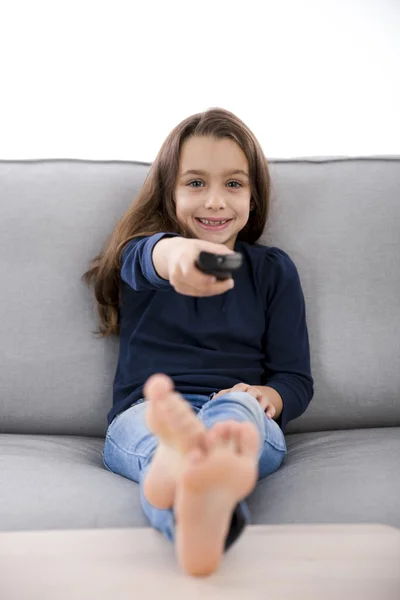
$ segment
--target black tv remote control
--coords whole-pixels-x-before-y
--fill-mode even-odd
[[[195,265],[204,273],[215,276],[220,281],[228,279],[232,277],[232,272],[238,270],[242,264],[243,260],[242,254],[237,252],[233,254],[223,255],[201,251]]]

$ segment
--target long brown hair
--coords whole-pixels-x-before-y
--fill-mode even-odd
[[[212,136],[233,139],[241,148],[247,157],[253,206],[247,224],[238,234],[237,239],[253,244],[258,240],[264,229],[269,213],[270,189],[270,176],[266,159],[259,143],[248,127],[237,117],[229,111],[217,107],[188,117],[173,129],[164,142],[154,162],[138,195],[114,228],[101,253],[92,260],[89,268],[82,276],[82,280],[89,286],[93,286],[100,320],[99,331],[93,332],[103,337],[120,332],[120,314],[119,309],[121,298],[120,273],[122,252],[128,242],[137,236],[150,236],[159,232],[173,232],[190,238],[194,236],[176,217],[174,190],[179,168],[180,149],[183,143],[189,136]]]

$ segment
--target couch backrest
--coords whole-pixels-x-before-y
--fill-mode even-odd
[[[36,161],[0,161],[0,311],[2,323],[0,341],[0,432],[102,435],[106,432],[106,415],[112,403],[112,385],[118,354],[118,338],[96,339],[91,333],[98,325],[92,294],[79,279],[91,260],[100,250],[115,224],[137,193],[149,169],[147,164],[123,162],[97,162],[73,160],[40,160]],[[299,271],[306,302],[315,395],[306,413],[288,426],[287,432],[400,425],[400,157],[270,160],[272,180],[271,218],[260,242],[283,248],[294,261]]]

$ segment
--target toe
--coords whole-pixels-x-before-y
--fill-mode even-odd
[[[255,426],[250,422],[240,424],[240,428],[238,432],[237,440],[239,452],[244,455],[253,456],[257,454],[259,450],[260,444],[260,437],[258,431]]]
[[[187,464],[190,465],[196,465],[198,464],[204,459],[205,455],[204,451],[201,448],[197,447],[196,448],[189,452],[187,456]]]
[[[220,438],[220,434],[219,432],[220,426],[223,424],[217,424],[207,431],[206,436],[206,441],[207,447],[209,451],[213,450],[219,442]]]
[[[231,426],[232,422],[231,421],[227,421],[225,422],[216,424],[215,427],[216,432],[221,441],[225,441],[224,442],[228,441],[231,437]]]
[[[174,389],[174,385],[172,380],[166,375],[162,373],[154,374],[148,378],[143,388],[144,396],[149,399],[157,399],[169,393]]]
[[[173,421],[175,431],[186,437],[190,437],[195,434],[204,429],[199,420],[188,404],[186,405],[182,402],[174,404],[174,410],[167,417]]]

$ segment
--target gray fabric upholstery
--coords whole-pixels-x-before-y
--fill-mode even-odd
[[[372,429],[303,433],[287,436],[288,455],[278,471],[260,482],[248,501],[253,524],[301,523],[383,523],[400,527],[400,478],[399,473],[400,437],[398,428],[378,428]],[[11,530],[119,527],[142,527],[149,526],[139,504],[139,489],[137,484],[105,469],[101,459],[103,438],[20,434],[0,435],[0,530]]]
[[[18,434],[0,434],[0,530],[26,530],[136,526],[144,526],[148,524],[140,508],[138,488],[137,484],[107,470],[103,465],[101,455],[104,439],[100,438],[77,436],[61,436]]]
[[[141,187],[149,168],[149,164],[66,160],[41,160],[37,161],[0,161],[0,309],[2,317],[0,348],[0,529],[26,529],[146,525],[139,506],[137,485],[104,469],[100,454],[106,429],[106,415],[112,403],[112,383],[118,356],[118,338],[98,340],[91,333],[98,325],[92,294],[79,279]],[[306,413],[287,427],[288,456],[282,469],[259,484],[250,501],[254,522],[381,522],[399,526],[400,459],[400,157],[270,160],[272,180],[271,218],[260,242],[281,247],[292,257],[299,271],[306,302],[315,395]]]

